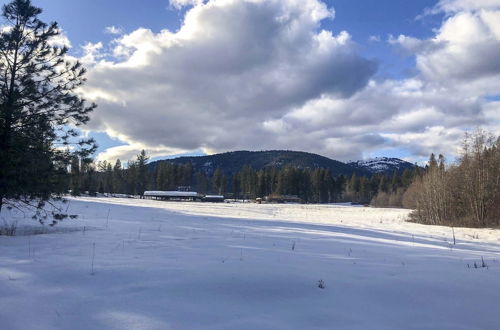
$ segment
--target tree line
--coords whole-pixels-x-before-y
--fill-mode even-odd
[[[69,170],[68,190],[75,196],[85,192],[91,194],[101,193],[116,194],[141,195],[147,190],[176,190],[180,187],[187,187],[200,193],[209,194],[218,194],[238,199],[254,199],[272,195],[293,195],[299,197],[304,203],[325,203],[350,201],[361,204],[370,204],[377,195],[377,206],[401,206],[400,196],[422,169],[417,167],[400,172],[396,171],[390,175],[384,174],[370,175],[334,176],[329,169],[319,168],[313,169],[288,166],[280,168],[271,167],[257,170],[248,165],[243,166],[241,170],[234,174],[225,174],[221,168],[217,168],[210,174],[204,171],[195,171],[190,163],[176,164],[165,161],[148,164],[148,157],[144,150],[132,161],[128,161],[124,167],[119,159],[113,164],[104,160],[96,163],[80,161],[75,157]],[[382,195],[388,195],[387,202],[383,201]]]
[[[203,171],[194,171],[191,164],[175,164],[165,161],[149,164],[147,154],[143,151],[124,168],[119,160],[113,165],[105,161],[81,167],[70,168],[70,188],[74,195],[84,191],[91,193],[115,193],[140,195],[146,190],[175,190],[180,186],[188,186],[201,193],[221,194],[229,197],[241,199],[252,199],[275,195],[296,195],[306,203],[352,202],[380,207],[402,207],[416,210],[411,215],[412,221],[426,224],[483,227],[500,225],[500,138],[479,129],[472,133],[466,134],[462,146],[462,152],[455,162],[448,165],[444,156],[431,154],[428,164],[423,168],[419,167],[389,174],[338,176],[332,175],[331,171],[323,168],[305,169],[289,166],[256,170],[247,165],[233,175],[225,174],[219,167],[210,175]]]
[[[145,190],[176,190],[180,186],[188,186],[199,193],[219,194],[238,199],[253,199],[276,195],[296,195],[305,203],[351,202],[379,207],[402,207],[416,210],[411,215],[412,221],[426,224],[481,227],[500,225],[500,138],[479,130],[473,133],[467,134],[464,140],[461,155],[453,164],[447,165],[444,156],[431,154],[428,164],[423,168],[419,167],[389,174],[338,176],[332,175],[331,171],[323,168],[305,169],[289,166],[278,168],[271,167],[257,170],[247,165],[233,175],[225,174],[219,167],[210,175],[204,171],[195,171],[190,163],[184,164],[176,164],[165,161],[148,164],[148,157],[144,150],[132,161],[127,162],[127,166],[123,167],[119,159],[113,164],[105,161],[94,163],[87,158],[81,160],[75,155],[66,176],[66,188],[76,195],[85,192],[91,194],[100,193],[142,195]]]

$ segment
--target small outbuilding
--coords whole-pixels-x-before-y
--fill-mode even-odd
[[[225,197],[222,195],[205,195],[202,200],[204,202],[223,202],[225,201]]]
[[[196,192],[188,191],[144,191],[144,198],[148,199],[161,200],[167,200],[188,201],[201,201],[204,195],[200,194]]]

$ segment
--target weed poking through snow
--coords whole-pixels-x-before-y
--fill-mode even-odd
[[[474,260],[473,267],[474,269],[483,268],[489,269],[489,267],[485,262],[483,257],[481,257],[481,264],[479,264],[475,261]],[[468,264],[467,263],[467,268],[471,268],[472,267]]]
[[[94,268],[95,251],[95,241],[93,244],[92,258],[91,267],[91,275],[95,275]]]
[[[9,222],[5,220],[3,220],[3,225],[0,226],[0,236],[14,236],[16,235],[17,227],[17,221]]]

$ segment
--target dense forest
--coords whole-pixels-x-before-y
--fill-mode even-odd
[[[244,166],[249,166],[256,170],[267,168],[281,168],[287,165],[298,168],[322,168],[330,170],[333,175],[337,176],[342,174],[350,176],[354,171],[358,174],[369,174],[368,171],[353,165],[328,158],[317,154],[305,152],[286,150],[246,151],[242,150],[201,156],[181,157],[167,160],[154,161],[150,163],[153,167],[162,162],[167,162],[175,164],[191,164],[194,172],[203,171],[212,177],[218,167],[225,174],[230,176],[242,170]],[[403,165],[409,167],[413,167],[413,164],[404,162]]]
[[[134,161],[130,161],[124,167],[119,159],[113,164],[105,161],[96,163],[74,159],[71,166],[68,188],[75,196],[84,192],[93,195],[98,193],[142,195],[145,190],[177,190],[179,186],[186,187],[201,193],[213,193],[239,199],[252,199],[273,195],[294,195],[300,197],[305,203],[324,203],[350,201],[367,205],[377,196],[387,196],[387,200],[377,199],[377,206],[400,206],[402,192],[406,190],[416,176],[421,175],[422,169],[417,167],[400,172],[396,171],[390,175],[386,174],[362,175],[353,174],[349,176],[340,175],[334,176],[329,169],[322,168],[310,169],[302,169],[290,165],[280,168],[272,167],[256,170],[247,165],[233,175],[224,174],[220,168],[215,169],[212,175],[200,170],[194,172],[192,164],[177,164],[163,161],[154,166],[149,166],[147,154],[143,150]]]

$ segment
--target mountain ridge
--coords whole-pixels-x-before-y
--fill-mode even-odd
[[[266,168],[282,168],[286,166],[291,166],[303,169],[308,169],[325,168],[330,170],[334,176],[343,175],[349,176],[353,174],[362,175],[368,175],[386,173],[391,173],[395,170],[402,171],[407,168],[412,168],[416,165],[396,158],[381,157],[380,160],[383,164],[378,166],[373,162],[368,166],[361,161],[346,163],[320,155],[303,151],[281,150],[270,150],[256,151],[241,150],[237,151],[232,151],[210,155],[198,156],[185,156],[151,162],[151,166],[155,166],[161,162],[165,162],[175,164],[191,164],[194,171],[203,171],[211,176],[217,168],[220,168],[225,175],[232,175],[238,172],[246,165],[250,166],[255,170],[260,170]]]
[[[356,168],[366,170],[374,174],[378,174],[392,172],[396,171],[401,172],[407,169],[412,169],[416,167],[416,165],[401,159],[392,157],[377,157],[368,159],[346,163]]]

